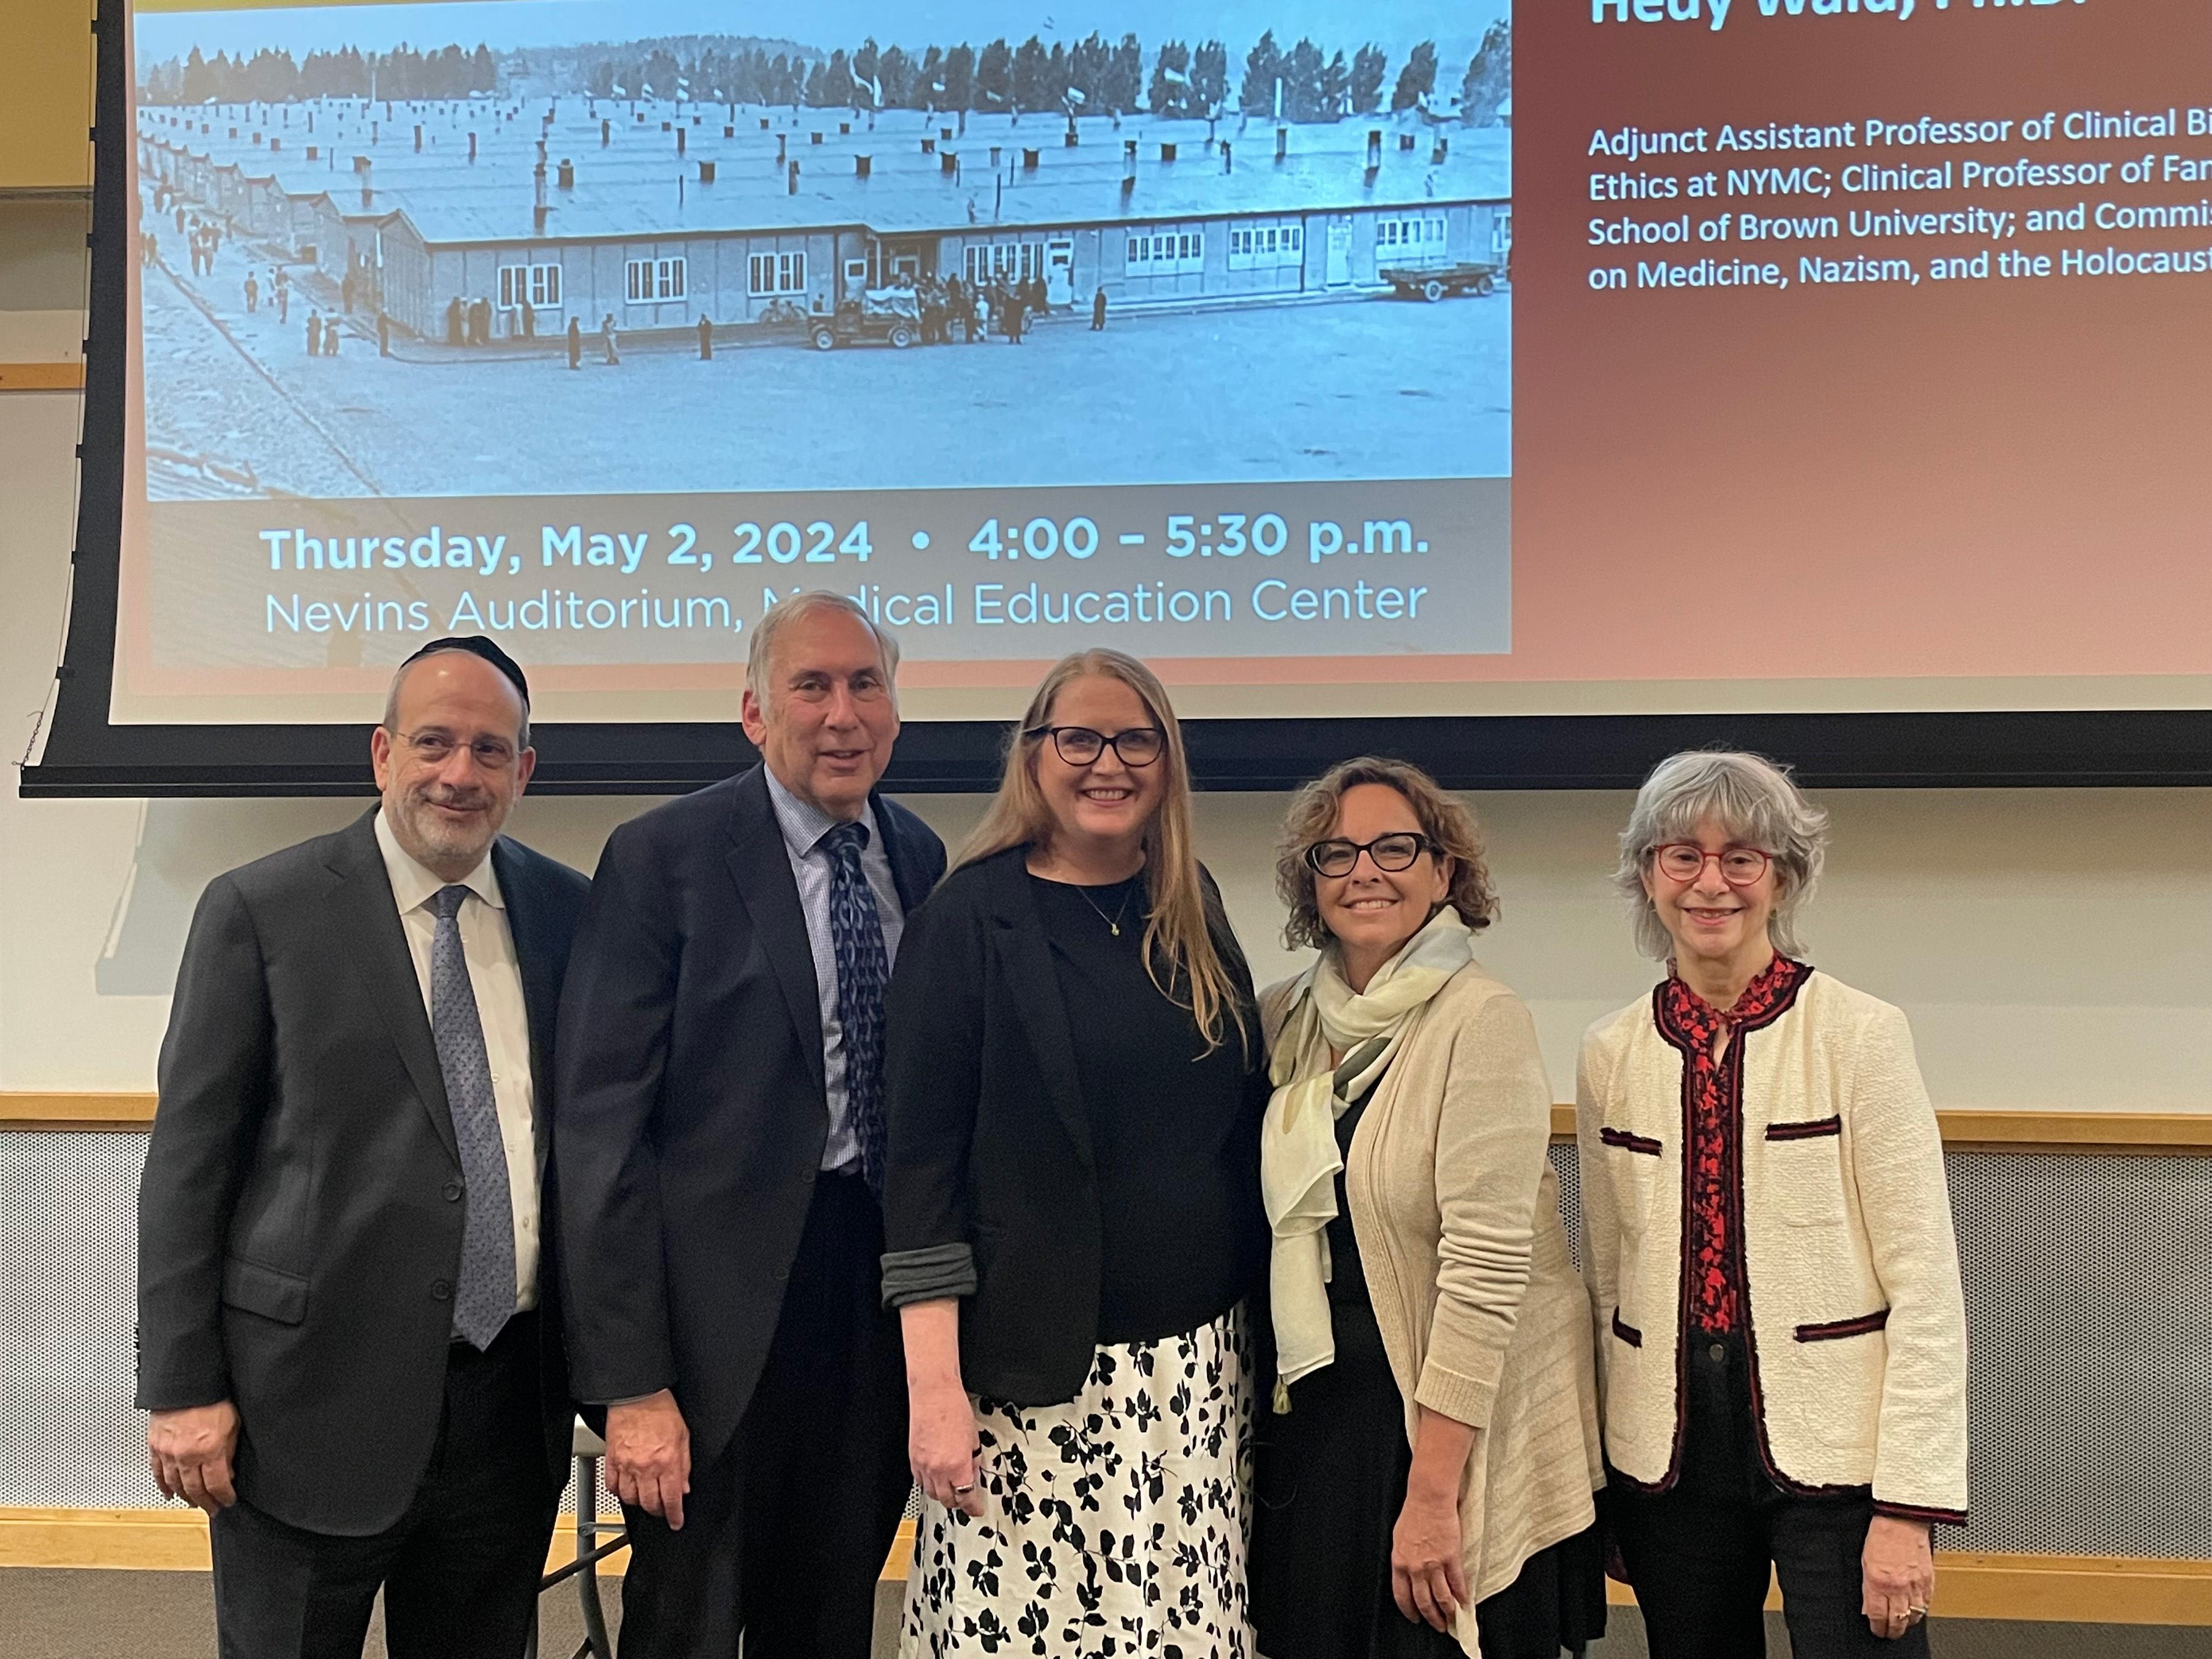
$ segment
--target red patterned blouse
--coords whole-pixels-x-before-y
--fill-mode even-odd
[[[1742,1102],[1741,1034],[1766,1024],[1787,1010],[1811,968],[1778,954],[1725,1013],[1715,1009],[1673,975],[1658,989],[1654,1009],[1660,1032],[1683,1054],[1688,1192],[1684,1240],[1689,1284],[1689,1316],[1693,1329],[1715,1335],[1732,1332],[1744,1324],[1742,1194],[1741,1149]],[[1732,1034],[1726,1049],[1716,1058],[1715,1042],[1724,1027]]]

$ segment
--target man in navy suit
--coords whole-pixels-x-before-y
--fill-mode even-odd
[[[160,1062],[160,1101],[140,1193],[138,1389],[156,1481],[210,1512],[218,1632],[224,1659],[357,1659],[380,1588],[394,1656],[521,1654],[568,1460],[572,1419],[547,1232],[548,1092],[562,979],[586,886],[583,877],[498,833],[534,767],[523,671],[488,638],[434,641],[399,667],[369,749],[381,802],[352,825],[216,878],[192,920]]]
[[[623,1504],[633,1556],[624,1586],[623,1655],[735,1657],[741,1632],[746,1659],[865,1659],[871,1646],[874,1588],[909,1490],[902,1358],[896,1322],[880,1306],[883,990],[905,921],[945,871],[943,845],[918,817],[874,793],[897,735],[895,643],[849,599],[813,592],[777,604],[751,640],[741,716],[761,765],[627,823],[608,842],[580,929],[562,1012],[556,1145],[573,1386],[580,1400],[605,1406],[608,1482]]]

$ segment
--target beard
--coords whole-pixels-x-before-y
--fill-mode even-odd
[[[439,785],[425,785],[409,789],[401,802],[397,829],[404,830],[403,842],[413,843],[408,849],[421,860],[479,861],[498,833],[505,815],[490,792],[481,789],[455,789]],[[479,815],[467,824],[455,825],[433,810],[435,805],[477,810]]]

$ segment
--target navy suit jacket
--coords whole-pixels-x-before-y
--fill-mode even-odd
[[[585,913],[565,993],[556,1067],[556,1158],[572,1385],[579,1401],[609,1403],[672,1389],[688,1422],[695,1468],[717,1458],[747,1407],[766,1359],[830,1128],[817,988],[805,915],[762,768],[653,809],[617,829],[605,847]],[[915,814],[879,796],[871,799],[902,906],[910,915],[944,873],[941,842]]]

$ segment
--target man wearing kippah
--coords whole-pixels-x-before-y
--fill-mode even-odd
[[[532,771],[527,683],[520,668],[488,638],[436,640],[400,665],[369,748],[380,805],[350,825],[219,876],[204,893],[190,929],[160,1065],[160,1101],[140,1194],[138,1388],[156,1482],[210,1513],[219,1643],[225,1659],[358,1658],[380,1589],[392,1659],[522,1654],[568,1456],[570,1409],[543,1207],[554,1021],[586,878],[499,834]]]

